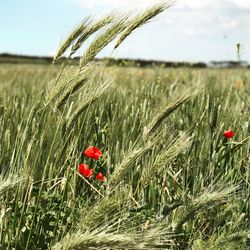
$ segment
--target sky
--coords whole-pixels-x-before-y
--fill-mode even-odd
[[[112,47],[108,46],[98,57],[110,56],[126,58],[154,59],[158,60],[177,61],[201,61],[208,62],[212,60],[237,60],[236,47],[236,43],[241,43],[243,48],[241,56],[242,60],[250,61],[250,0],[176,0],[172,7],[171,7],[152,21],[136,31],[124,41],[124,43],[112,54]],[[85,16],[92,15],[98,17],[109,13],[113,10],[125,11],[129,10],[134,11],[139,11],[160,1],[154,0],[21,0],[0,0],[0,53],[12,53],[26,55],[53,56],[57,48],[63,40],[81,21]],[[78,55],[81,55],[81,50]]]

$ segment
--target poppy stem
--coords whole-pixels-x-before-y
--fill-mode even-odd
[[[140,205],[135,199],[130,192],[129,195],[134,202],[137,206],[138,209],[140,206]]]
[[[85,178],[78,173],[77,173],[90,187],[100,195],[103,197],[105,196],[97,189]]]

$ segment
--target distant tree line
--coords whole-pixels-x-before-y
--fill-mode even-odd
[[[138,59],[134,60],[128,59],[120,59],[108,58],[104,58],[104,60],[107,66],[111,66],[115,65],[120,66],[124,66],[143,67],[153,67],[151,66],[166,68],[170,67],[173,68],[184,67],[201,68],[205,68],[209,66],[206,63],[200,62],[195,63],[185,62],[162,61],[148,60],[144,60]]]
[[[151,67],[174,68],[184,67],[195,68],[220,67],[228,68],[241,67],[245,67],[250,68],[250,65],[245,61],[212,61],[208,64],[201,62],[185,62],[163,61],[152,60],[132,59],[126,59],[104,58],[102,59],[96,59],[97,62],[103,63],[107,66],[133,67]],[[53,61],[53,57],[45,56],[36,56],[16,55],[5,53],[0,54],[0,63],[19,63],[42,64],[51,64]],[[62,57],[57,62],[57,64],[64,63],[75,65],[79,64],[79,57],[70,58]]]

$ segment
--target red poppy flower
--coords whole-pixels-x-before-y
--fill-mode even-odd
[[[96,180],[97,179],[101,181],[105,181],[108,179],[104,176],[103,175],[100,171],[96,176]]]
[[[85,155],[90,158],[98,160],[102,155],[102,152],[97,148],[93,146],[89,146],[84,152]]]
[[[93,175],[94,171],[94,169],[89,169],[89,166],[85,164],[80,164],[78,167],[79,173],[83,176],[89,178]]]
[[[228,130],[224,132],[224,137],[229,139],[234,137],[235,134],[234,131],[230,130]]]

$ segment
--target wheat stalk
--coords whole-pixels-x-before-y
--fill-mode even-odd
[[[193,138],[188,136],[188,131],[171,143],[171,145],[165,150],[160,154],[156,156],[156,158],[153,164],[151,164],[143,169],[141,176],[141,182],[144,187],[146,187],[155,176],[158,173],[162,172],[163,168],[173,159],[186,149],[190,144],[190,140]]]
[[[74,106],[74,111],[67,119],[66,124],[67,122],[67,127],[70,127],[73,123],[80,115],[84,110],[92,104],[101,96],[108,90],[112,83],[112,80],[108,78],[103,80],[97,81],[100,83],[99,85],[95,87],[91,86],[92,84],[92,82],[90,80],[88,86],[89,84],[91,88],[91,92],[90,89],[90,87],[84,96],[80,96],[80,97],[77,102],[75,108]]]
[[[125,29],[126,25],[125,25],[127,17],[122,17],[121,19],[113,23],[112,26],[97,36],[85,52],[80,61],[80,68],[82,68],[93,60],[98,53],[106,46],[112,41],[113,41],[118,34],[123,30]]]
[[[72,56],[81,46],[89,37],[100,29],[111,23],[114,19],[114,17],[112,16],[106,16],[101,19],[95,22],[90,24],[82,33],[76,42],[73,46],[71,50],[70,56]]]
[[[244,230],[245,231],[236,232],[229,234],[229,233],[225,235],[220,236],[215,242],[212,242],[213,247],[214,250],[219,249],[217,250],[230,249],[234,250],[239,249],[237,250],[245,249],[249,249],[245,247],[249,247],[250,239],[250,231]]]
[[[55,110],[59,108],[65,104],[70,97],[71,96],[80,90],[83,86],[85,84],[93,77],[93,73],[96,69],[94,65],[90,64],[85,69],[79,72],[78,70],[72,67],[67,67],[69,68],[64,69],[64,73],[59,73],[59,76],[56,78],[50,83],[51,87],[47,89],[45,99],[44,105],[47,106],[51,103],[54,103],[54,106]]]
[[[178,93],[178,97],[158,113],[152,120],[147,127],[144,128],[143,137],[145,141],[149,135],[150,136],[153,132],[155,132],[157,128],[161,125],[164,120],[168,117],[176,110],[182,105],[189,100],[199,92],[201,88],[200,86],[192,86],[194,87],[190,87],[188,90],[182,91],[179,95]]]
[[[93,76],[93,72],[95,71],[95,66],[91,65],[88,65],[85,69],[77,73],[78,72],[76,72],[64,87],[63,92],[62,90],[56,101],[56,103],[55,108],[57,109],[64,105],[70,97],[71,96],[80,90]]]
[[[220,190],[212,192],[206,191],[203,194],[196,198],[191,201],[188,209],[181,217],[176,224],[175,228],[175,232],[178,233],[186,222],[192,218],[198,213],[203,210],[207,210],[210,206],[211,207],[215,206],[219,204],[224,204],[228,199],[231,196],[239,189],[239,186],[232,186],[225,189]]]
[[[53,63],[54,62],[62,56],[62,55],[71,45],[81,34],[88,26],[91,22],[91,21],[90,17],[86,17],[78,27],[70,34],[58,49],[53,59]]]
[[[97,217],[93,217],[97,220],[94,221],[99,225],[93,229],[88,229],[83,232],[81,229],[70,234],[65,237],[52,248],[60,250],[67,249],[112,249],[137,250],[135,249],[149,250],[166,249],[177,244],[171,239],[174,235],[170,233],[166,227],[166,223],[153,223],[148,226],[139,222],[132,228],[126,225],[126,221],[131,223],[132,218],[129,218],[129,213],[123,214],[119,211],[114,218],[118,220],[117,221],[113,219],[108,222],[104,221],[103,218]],[[99,212],[103,217],[106,213],[110,214],[110,210],[100,210]],[[119,226],[122,222],[122,229],[119,230]],[[91,214],[87,212],[87,216],[91,216]]]
[[[175,245],[174,241],[169,239],[162,233],[159,236],[155,234],[158,229],[154,230],[148,230],[149,237],[146,236],[144,237],[141,236],[142,234],[138,232],[133,232],[128,233],[106,232],[103,230],[97,230],[90,232],[81,233],[80,231],[74,233],[74,234],[66,236],[63,240],[55,245],[52,249],[57,250],[82,250],[80,249],[89,250],[97,249],[104,250],[118,249],[121,250],[161,250],[170,249]],[[166,238],[168,239],[164,239],[164,235]]]
[[[0,194],[2,194],[7,190],[11,188],[12,188],[18,184],[22,182],[26,179],[25,177],[21,177],[17,175],[10,175],[7,177],[0,176]]]
[[[115,188],[119,183],[120,181],[124,179],[124,178],[131,168],[138,158],[140,157],[146,152],[151,149],[159,142],[161,138],[160,136],[157,136],[151,140],[149,140],[143,145],[138,146],[130,152],[128,152],[126,157],[122,160],[123,161],[116,166],[115,165],[115,169],[110,179],[109,183],[111,188]]]
[[[130,21],[128,26],[118,39],[117,43],[116,43],[114,48],[116,49],[134,30],[140,27],[145,24],[150,20],[164,11],[171,6],[172,2],[166,3],[168,2],[164,2],[162,3],[158,3],[151,7],[147,9],[144,13],[140,14],[135,17]]]

